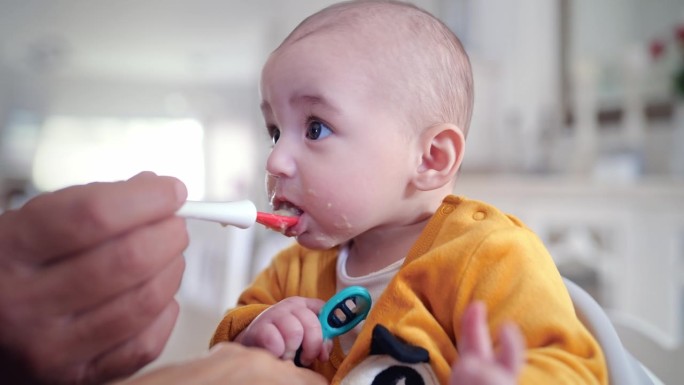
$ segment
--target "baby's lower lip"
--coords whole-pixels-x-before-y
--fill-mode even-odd
[[[303,213],[298,216],[298,220],[296,224],[286,229],[284,233],[287,236],[291,237],[296,236],[301,233],[301,229],[303,225],[303,220],[302,222],[303,217]]]

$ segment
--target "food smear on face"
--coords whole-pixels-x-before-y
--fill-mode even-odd
[[[346,215],[341,215],[340,217],[340,221],[335,222],[334,226],[338,229],[344,230],[348,230],[352,228],[352,226],[348,219]]]

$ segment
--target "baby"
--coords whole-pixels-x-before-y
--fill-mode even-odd
[[[467,54],[454,34],[432,15],[411,5],[392,1],[354,1],[335,4],[305,19],[270,56],[262,71],[261,108],[273,146],[267,161],[267,188],[274,210],[286,210],[299,217],[299,222],[285,233],[296,238],[298,243],[282,251],[240,296],[238,306],[227,313],[216,330],[211,344],[226,340],[262,347],[285,359],[292,359],[300,349],[299,362],[329,379],[333,384],[410,383],[440,384],[475,383],[607,383],[603,352],[575,315],[571,301],[554,262],[538,238],[518,220],[484,203],[451,195],[463,156],[473,101],[472,73]],[[317,315],[325,300],[352,284],[368,288],[374,303],[366,321],[350,332],[329,342],[323,339]]]

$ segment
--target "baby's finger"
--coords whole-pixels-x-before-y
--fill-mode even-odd
[[[299,357],[301,365],[309,366],[320,353],[322,348],[323,340],[322,332],[320,323],[316,314],[307,308],[300,308],[293,311],[293,315],[298,318],[304,330],[303,339],[301,345],[302,351]]]
[[[458,341],[457,345],[460,355],[468,354],[475,355],[486,360],[490,360],[494,358],[491,340],[486,320],[486,308],[484,303],[478,301],[473,303],[467,307],[463,317],[461,335]]]
[[[305,298],[305,303],[308,309],[309,308],[314,314],[318,315],[325,303],[324,301],[316,298]]]
[[[330,352],[332,351],[333,345],[333,341],[328,339],[323,341],[322,349],[321,350],[318,357],[317,357],[319,361],[324,362],[328,361],[330,357]]]
[[[254,321],[246,331],[240,343],[246,346],[250,346],[259,347],[271,352],[274,356],[279,357],[285,352],[285,343],[277,327],[271,322],[260,322]]]
[[[299,319],[295,315],[290,313],[274,320],[273,325],[276,327],[284,342],[284,350],[280,357],[285,360],[293,360],[299,347],[302,343],[304,334],[304,328]]]
[[[525,356],[524,352],[525,348],[525,340],[518,326],[512,323],[507,323],[501,326],[499,333],[501,344],[501,348],[497,353],[497,361],[511,373],[517,375],[524,364]]]

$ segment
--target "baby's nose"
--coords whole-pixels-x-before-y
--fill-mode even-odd
[[[295,174],[296,164],[294,157],[294,152],[287,148],[282,140],[275,144],[267,159],[266,166],[266,170],[271,176],[278,177],[289,177]]]

